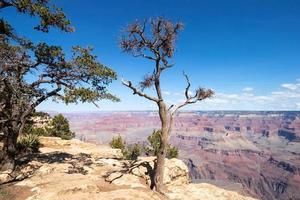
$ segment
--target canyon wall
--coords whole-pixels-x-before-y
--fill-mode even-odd
[[[224,188],[240,192],[244,192],[261,199],[300,199],[300,192],[297,188],[300,184],[300,112],[264,112],[228,111],[198,112],[181,112],[177,114],[171,136],[171,143],[180,149],[180,158],[184,160],[189,167],[191,179],[195,182],[208,182]],[[107,143],[113,136],[118,135],[125,137],[128,143],[145,143],[147,137],[154,129],[158,129],[160,123],[156,112],[148,112],[112,112],[94,113],[66,114],[71,124],[72,129],[76,132],[76,137],[82,140],[97,143]]]

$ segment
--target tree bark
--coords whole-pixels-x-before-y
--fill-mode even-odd
[[[157,159],[155,167],[156,168],[155,171],[154,179],[155,183],[155,188],[157,192],[164,194],[165,190],[166,190],[163,182],[164,174],[164,169],[166,154],[166,148],[168,144],[168,134],[169,136],[168,127],[168,122],[166,106],[163,101],[161,101],[158,103],[159,111],[159,115],[161,122],[161,142],[159,150],[157,155]]]
[[[18,124],[17,121],[9,121],[7,122],[6,122],[3,128],[4,137],[3,142],[3,147],[0,153],[0,171],[11,170],[13,170],[15,166],[15,157],[17,153],[17,147],[16,149],[17,140],[18,134],[19,136],[20,129]]]

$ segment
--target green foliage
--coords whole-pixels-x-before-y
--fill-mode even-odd
[[[121,136],[116,136],[118,137],[113,137],[110,143],[109,143],[112,148],[117,149],[121,149],[123,151],[125,148],[125,142]]]
[[[118,77],[113,70],[97,61],[97,56],[93,55],[90,47],[85,48],[78,46],[74,46],[70,55],[67,59],[61,46],[51,45],[44,42],[36,43],[32,42],[28,39],[19,36],[4,17],[0,21],[0,64],[2,66],[0,77],[0,103],[4,109],[0,112],[0,120],[4,121],[12,118],[24,124],[29,119],[31,114],[37,106],[48,99],[57,100],[67,103],[90,102],[96,104],[97,101],[104,99],[115,101],[120,101],[117,97],[108,92],[107,88],[110,83]],[[71,27],[70,22],[60,8],[57,8],[53,5],[51,0],[38,0],[34,1],[28,0],[4,0],[0,2],[0,12],[7,9],[10,12],[14,11],[8,7],[14,8],[21,14],[25,14],[40,19],[40,23],[34,28],[43,32],[48,32],[51,27],[57,28],[66,32],[72,32],[73,28]],[[30,80],[25,77],[31,76]],[[11,116],[13,112],[15,116]]]
[[[132,160],[136,160],[141,154],[145,154],[148,156],[157,156],[161,142],[160,136],[161,132],[161,131],[157,130],[154,130],[152,134],[148,137],[149,146],[142,146],[138,144],[126,145],[125,141],[124,140],[121,136],[113,137],[113,138],[110,143],[109,143],[112,148],[121,149],[122,152],[125,159]],[[168,145],[166,149],[166,157],[169,158],[177,158],[178,156],[178,148],[174,146],[170,145]]]
[[[150,147],[146,146],[145,148],[144,146],[144,150],[147,155],[153,156],[157,156],[161,143],[161,131],[159,130],[154,130],[152,134],[149,136],[148,137],[148,141],[150,145]],[[166,157],[169,158],[177,158],[179,153],[178,150],[178,148],[169,144],[166,149]]]
[[[45,128],[38,127],[36,128],[33,127],[31,128],[29,133],[34,135],[41,136],[51,136],[49,132],[49,129]]]
[[[49,136],[49,129],[46,125],[43,127],[35,127],[34,124],[34,120],[32,119],[37,118],[44,119],[49,118],[50,120],[50,115],[48,113],[42,112],[38,112],[34,111],[34,112],[30,114],[30,119],[26,121],[26,123],[24,127],[23,132],[25,134],[31,134],[39,136]]]
[[[141,154],[142,149],[140,145],[138,144],[134,144],[132,145],[128,145],[123,151],[124,158],[128,160],[137,160],[138,156],[142,155]]]
[[[43,31],[44,32],[48,32],[50,27],[55,27],[63,31],[69,32],[73,32],[74,28],[70,26],[70,22],[66,17],[62,10],[49,3],[50,2],[49,0],[45,1],[18,0],[5,0],[0,2],[5,4],[5,6],[1,8],[8,7],[12,7],[16,8],[17,11],[23,14],[27,14],[33,17],[37,16],[40,20],[40,22],[37,26],[33,27],[37,30]]]
[[[73,47],[70,56],[65,56],[66,54],[61,46],[51,45],[44,42],[36,43],[16,33],[17,29],[22,30],[22,27],[13,27],[4,16],[0,20],[0,103],[1,107],[0,118],[1,123],[0,127],[6,137],[10,137],[10,140],[5,140],[3,146],[4,153],[0,155],[9,159],[13,162],[15,156],[17,137],[30,118],[36,107],[45,101],[49,100],[60,101],[66,103],[90,102],[96,105],[99,100],[106,99],[114,101],[119,101],[119,99],[108,91],[107,87],[112,81],[117,79],[116,72],[100,63],[90,47],[86,48],[77,46]],[[0,0],[0,12],[6,9],[8,13],[14,11],[8,7],[14,8],[20,14],[24,14],[28,16],[35,17],[40,20],[39,24],[34,29],[47,33],[51,27],[56,28],[65,32],[71,32],[74,30],[69,21],[61,9],[52,4],[52,0]],[[70,131],[68,121],[61,116],[59,116],[53,119],[48,135],[60,137],[64,139],[70,139],[74,137],[74,133]],[[34,150],[34,143],[30,143],[29,139],[22,139],[18,147],[23,148],[30,146]],[[32,129],[29,125],[26,131],[31,131],[39,135],[46,134],[42,129]],[[23,22],[24,26],[32,23]],[[26,146],[21,146],[24,141]]]
[[[160,134],[161,136],[161,131],[157,130],[154,130],[151,135],[147,138],[150,145],[150,147],[146,147],[146,150],[145,150],[147,154],[155,156],[158,154],[158,151],[160,147],[161,143],[161,139]]]
[[[70,130],[69,123],[67,119],[61,114],[57,114],[59,115],[54,116],[50,123],[49,134],[49,136],[60,137],[60,138],[68,140],[73,138],[75,137],[75,133]]]
[[[45,118],[46,117],[50,117],[50,115],[48,113],[40,111],[34,111],[31,115],[31,117],[41,117]]]
[[[32,120],[28,120],[24,128],[23,133],[28,134],[39,136],[55,137],[59,137],[63,139],[71,139],[75,137],[75,133],[70,131],[69,123],[68,120],[62,115],[61,114],[54,116],[49,122],[49,123],[42,127],[35,127],[34,125],[34,121]],[[34,113],[30,116],[35,117],[41,117],[41,118],[50,116],[46,113],[38,112],[39,113]]]
[[[112,148],[117,149],[121,149],[121,150],[123,154],[124,159],[131,160],[135,160],[141,155],[142,149],[140,145],[139,144],[127,145],[123,138],[120,136],[115,136],[117,137],[113,137],[110,143],[109,143]]]
[[[31,153],[38,152],[40,145],[39,139],[37,135],[29,134],[25,135],[23,135],[18,137],[17,142],[17,150],[22,153]]]
[[[150,145],[151,146],[141,146],[140,144],[134,143],[136,144],[126,145],[126,144],[124,140],[121,136],[113,137],[113,138],[110,143],[109,143],[112,148],[121,149],[122,152],[125,159],[130,160],[136,160],[140,155],[145,154],[148,156],[157,156],[161,142],[160,136],[161,132],[158,130],[154,130],[152,134],[148,137],[148,141]],[[168,145],[166,149],[166,157],[171,159],[172,158],[177,158],[179,153],[177,147],[170,145]]]
[[[167,158],[171,159],[174,158],[178,158],[178,156],[179,152],[177,147],[170,145],[168,145],[167,152]]]

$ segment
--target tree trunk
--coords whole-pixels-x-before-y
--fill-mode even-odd
[[[1,152],[0,153],[0,171],[10,170],[14,169],[15,165],[15,158],[17,151],[16,147],[17,139],[20,130],[19,129],[18,123],[15,121],[10,121],[6,123],[5,123],[3,127],[4,138],[3,141],[3,147]]]
[[[163,184],[164,170],[165,160],[166,154],[166,150],[168,143],[168,125],[167,112],[165,104],[162,102],[160,102],[158,103],[159,107],[159,114],[161,122],[161,144],[157,155],[157,159],[155,169],[154,182],[156,191],[163,194],[165,190],[164,183]]]
[[[162,139],[161,146],[158,153],[157,158],[155,173],[155,179],[154,177],[155,183],[156,191],[163,193],[165,190],[163,181],[164,173],[164,167],[165,163],[166,153],[167,140],[165,139],[164,139],[166,134],[165,131],[162,131]]]

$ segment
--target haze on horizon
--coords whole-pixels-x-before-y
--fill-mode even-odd
[[[77,0],[71,4],[66,0],[57,1],[53,2],[61,7],[76,28],[75,34],[66,34],[54,30],[47,35],[32,30],[30,26],[22,26],[25,16],[20,16],[9,9],[2,12],[14,27],[21,27],[22,34],[32,36],[33,41],[44,41],[54,44],[59,44],[68,51],[73,44],[93,46],[100,62],[113,68],[118,74],[119,80],[114,82],[109,89],[121,99],[121,103],[112,103],[107,101],[99,102],[100,109],[91,104],[66,105],[49,101],[40,105],[39,109],[62,112],[79,111],[138,110],[155,110],[156,106],[141,98],[132,95],[132,92],[121,84],[121,78],[131,80],[136,83],[140,81],[144,74],[151,71],[151,63],[139,58],[134,58],[122,52],[118,46],[118,39],[124,26],[137,19],[146,19],[150,17],[164,16],[174,21],[182,21],[185,25],[185,29],[179,36],[174,59],[175,67],[166,73],[162,78],[163,93],[169,104],[178,103],[184,99],[185,82],[182,73],[183,69],[189,76],[193,87],[200,86],[214,89],[217,95],[213,98],[186,108],[190,110],[300,110],[300,1],[291,0],[271,1],[249,0],[240,1],[204,0],[199,1],[191,0],[120,1],[116,0],[106,1],[96,1],[86,0],[84,4]],[[30,23],[35,24],[34,19],[28,19]]]

